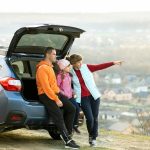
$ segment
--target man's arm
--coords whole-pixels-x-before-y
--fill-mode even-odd
[[[45,69],[44,70],[44,66],[43,68],[39,68],[37,72],[37,76],[40,83],[44,92],[50,99],[56,101],[54,102],[60,101],[58,97],[51,88],[49,84],[47,83],[49,83],[48,79],[48,75]]]

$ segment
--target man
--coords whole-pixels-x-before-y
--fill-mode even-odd
[[[52,63],[56,62],[56,51],[54,48],[50,47],[49,47],[45,49],[44,56],[44,60],[43,60],[37,65],[36,80],[39,98],[40,102],[44,104],[47,110],[48,114],[48,115],[52,117],[56,125],[60,132],[62,138],[65,143],[65,148],[70,148],[77,149],[80,147],[71,139],[70,135],[72,134],[72,130],[75,112],[75,109],[71,102],[66,99],[66,98],[59,94],[60,90],[58,86],[57,85],[56,77],[54,72]],[[62,112],[60,109],[60,107],[62,107],[64,111],[64,118]],[[65,123],[64,121],[65,119]]]

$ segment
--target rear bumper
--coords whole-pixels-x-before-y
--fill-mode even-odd
[[[7,117],[6,122],[7,125],[15,125],[20,126],[24,125],[25,121],[27,117],[26,113],[21,111],[10,111]]]
[[[0,94],[0,115],[2,114],[4,115],[0,116],[0,126],[5,128],[10,127],[23,127],[27,126],[41,128],[39,127],[50,126],[55,126],[54,122],[51,117],[48,117],[46,110],[43,104],[42,104],[38,102],[29,102],[24,100],[22,96],[19,92],[11,92],[3,90]]]
[[[6,124],[21,125],[33,122],[38,122],[38,119],[41,123],[41,120],[48,120],[47,114],[45,108],[41,103],[37,102],[28,102],[23,99],[22,95],[18,92],[11,92],[3,90],[1,91],[0,92],[0,125]],[[20,116],[20,120],[19,122],[19,118]]]

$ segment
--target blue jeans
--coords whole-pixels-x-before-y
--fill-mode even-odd
[[[97,139],[96,138],[98,135],[98,116],[99,112],[100,98],[96,99],[98,100],[93,100],[95,99],[91,96],[86,96],[88,97],[82,97],[81,100],[81,107],[83,111],[86,118],[87,129],[89,134],[89,137],[90,135],[93,139]]]
[[[78,127],[79,114],[80,110],[79,103],[78,104],[74,98],[70,98],[72,99],[69,99],[75,107],[76,111],[73,125],[74,127]]]

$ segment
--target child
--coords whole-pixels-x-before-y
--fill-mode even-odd
[[[60,70],[57,75],[57,83],[60,89],[60,93],[70,100],[75,107],[76,108],[76,112],[74,120],[73,128],[76,133],[80,134],[80,131],[78,129],[78,120],[80,108],[79,109],[79,105],[76,101],[75,98],[76,96],[72,88],[72,75],[70,73],[71,66],[69,61],[64,59],[60,59],[62,60],[58,60],[57,64],[58,64]]]

